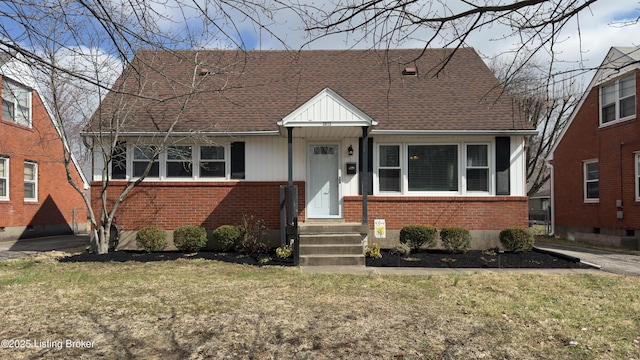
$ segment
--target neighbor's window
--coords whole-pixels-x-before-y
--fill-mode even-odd
[[[7,158],[0,157],[0,200],[5,200],[9,199],[9,159]]]
[[[193,175],[193,162],[192,157],[193,155],[192,146],[169,146],[167,149],[166,172],[166,177],[176,177],[191,178]]]
[[[2,119],[13,122],[19,125],[30,127],[31,125],[31,90],[13,81],[3,78],[2,83]]]
[[[200,172],[199,177],[214,177],[221,178],[225,177],[225,148],[222,146],[200,146],[200,162],[199,166]]]
[[[585,202],[597,202],[599,199],[599,164],[597,160],[584,161],[584,192]]]
[[[441,192],[458,191],[458,145],[409,145],[407,149],[408,165],[407,169],[408,187],[408,191],[428,191]]]
[[[484,144],[474,145],[466,145],[466,185],[467,191],[476,192],[489,192],[489,178],[490,174],[488,150],[488,145]]]
[[[149,146],[139,145],[134,148],[133,161],[133,177],[141,177],[144,173],[146,168],[149,163],[153,158],[153,156],[157,150],[157,148],[153,146]],[[157,157],[156,157],[147,176],[148,177],[152,177],[159,178],[159,162]]]
[[[27,201],[37,201],[37,180],[38,176],[37,171],[37,163],[31,162],[24,162],[24,199]]]
[[[379,191],[384,192],[401,192],[401,175],[400,152],[400,145],[379,145],[379,167],[378,171],[379,187]]]
[[[635,74],[630,76],[625,77],[607,85],[601,86],[600,91],[601,121],[602,125],[619,121],[633,117],[636,113],[635,88]]]

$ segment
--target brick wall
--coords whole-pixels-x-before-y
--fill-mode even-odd
[[[11,228],[30,227],[28,231],[7,235],[7,239],[24,237],[46,235],[47,233],[38,232],[39,228],[51,229],[55,233],[66,230],[71,230],[72,218],[75,209],[77,223],[86,223],[87,215],[85,206],[81,195],[69,185],[63,160],[62,143],[38,95],[34,90],[32,98],[32,128],[26,128],[4,120],[0,120],[0,155],[10,159],[9,200],[0,200],[0,225],[8,234]],[[24,161],[36,162],[38,166],[38,202],[24,202]],[[73,166],[71,170],[73,179],[83,188],[82,180]]]
[[[229,181],[227,182],[144,182],[134,188],[121,205],[116,216],[117,224],[127,230],[137,230],[145,226],[158,226],[166,230],[171,230],[184,225],[200,225],[210,230],[226,224],[239,224],[244,215],[253,215],[266,221],[266,225],[271,229],[280,229],[279,186],[287,184],[282,182],[259,182]],[[111,203],[121,193],[127,183],[123,181],[112,181],[108,189],[108,197]],[[100,182],[92,182],[92,205],[98,217],[100,213]],[[300,217],[304,217],[304,183],[297,182],[299,197],[298,202]]]
[[[640,151],[640,123],[635,119],[599,128],[599,89],[595,88],[589,92],[582,106],[576,114],[570,126],[566,131],[554,154],[555,190],[555,221],[557,231],[566,228],[580,228],[588,232],[594,228],[606,229],[610,232],[624,235],[625,230],[640,230],[640,203],[635,200],[635,158],[634,153]],[[599,203],[584,203],[583,160],[599,159]],[[618,220],[617,214],[616,200],[623,200],[624,219]],[[640,81],[636,81],[636,94],[640,94]],[[640,112],[640,108],[636,103],[636,109]]]
[[[485,197],[410,197],[388,196],[368,196],[368,222],[371,228],[375,219],[384,219],[388,230],[400,230],[404,225],[417,224],[426,224],[434,226],[439,229],[450,226],[460,226],[472,230],[501,230],[507,227],[518,226],[528,226],[528,197],[511,197],[507,196]],[[362,220],[361,196],[345,197],[345,221],[352,222],[358,222]]]

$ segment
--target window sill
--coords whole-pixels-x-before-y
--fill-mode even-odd
[[[599,128],[602,129],[615,125],[632,121],[637,119],[637,114],[634,114],[634,115],[619,119],[611,121],[606,123],[601,123],[600,121]]]

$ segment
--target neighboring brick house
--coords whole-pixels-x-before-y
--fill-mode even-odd
[[[0,93],[2,100],[2,117],[0,121],[0,241],[52,235],[69,234],[75,231],[86,231],[87,221],[87,212],[83,197],[68,183],[66,170],[63,160],[63,142],[39,94],[36,90],[37,86],[29,69],[14,57],[2,52],[0,56]],[[71,175],[78,185],[86,190],[88,184],[74,163],[70,169]]]
[[[100,106],[84,136],[94,142],[93,207],[100,211],[99,190],[105,153],[113,153],[117,160],[110,165],[109,194],[111,199],[141,174],[158,140],[167,133],[172,119],[182,118],[172,129],[169,145],[162,149],[148,176],[124,201],[117,216],[118,225],[133,231],[145,225],[157,225],[169,230],[190,223],[213,229],[224,224],[237,224],[245,213],[262,218],[273,231],[280,228],[279,186],[291,182],[298,186],[298,214],[300,223],[326,221],[368,224],[372,234],[375,219],[385,219],[387,242],[395,241],[402,226],[417,223],[470,228],[476,242],[498,244],[497,232],[509,226],[527,226],[528,208],[525,184],[525,137],[536,133],[518,113],[518,108],[473,48],[453,49],[354,50],[306,51],[230,51],[216,50],[163,52],[143,51],[137,54]],[[117,121],[119,128],[117,149],[104,148],[112,140],[108,135]],[[191,98],[183,95],[192,89],[198,90]],[[362,179],[368,195],[362,196]],[[125,92],[137,94],[127,98]]]
[[[608,243],[615,245],[637,247],[636,237],[640,228],[640,124],[637,119],[637,108],[638,77],[640,66],[640,47],[612,47],[590,83],[585,93],[570,118],[551,156],[553,186],[552,191],[555,234],[565,238]]]

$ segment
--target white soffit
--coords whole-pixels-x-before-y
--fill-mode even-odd
[[[372,119],[337,93],[329,88],[326,88],[288,115],[278,122],[278,126],[289,127],[326,127],[349,126],[355,127],[368,126],[375,126],[378,122]]]

